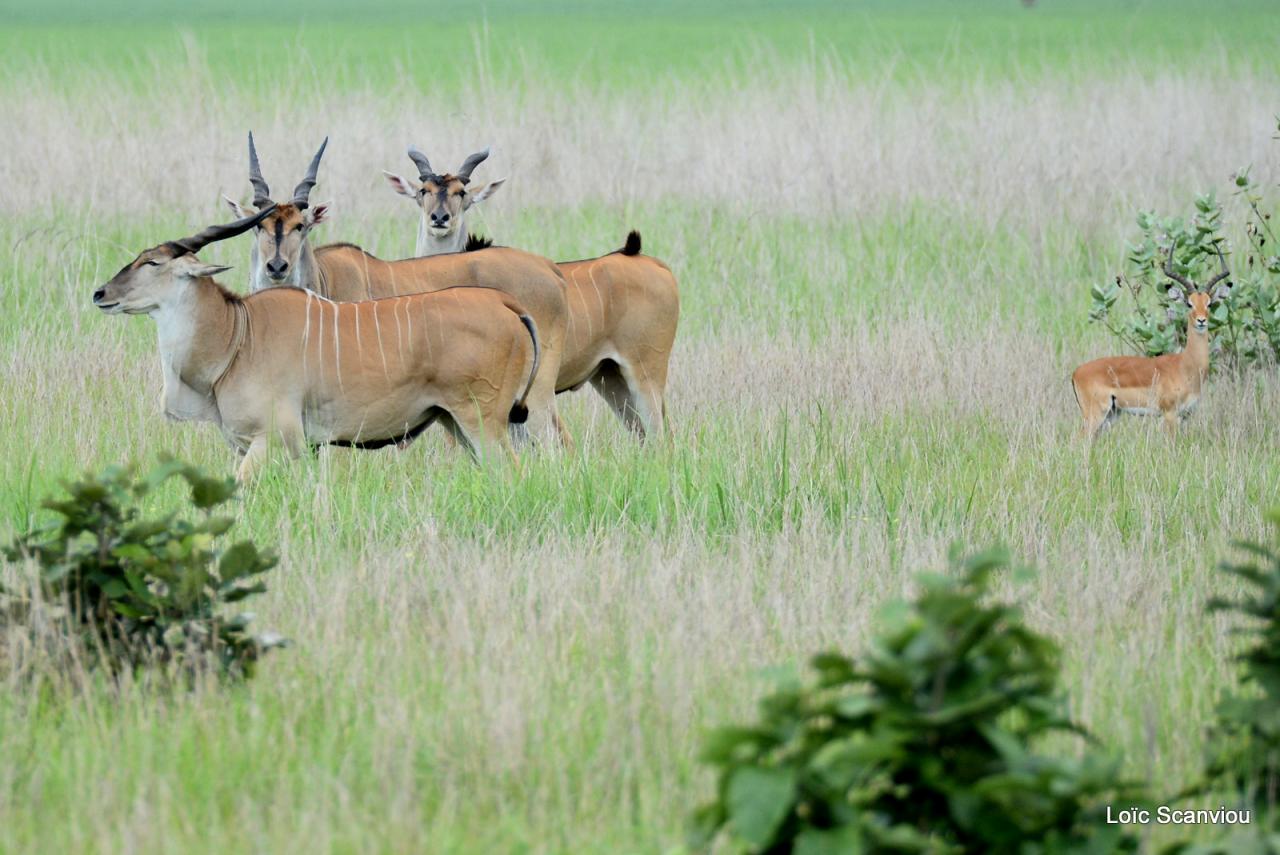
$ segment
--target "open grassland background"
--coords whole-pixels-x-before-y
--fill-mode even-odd
[[[1264,4],[1227,4],[1211,19],[1189,4],[1052,4],[1027,13],[1014,3],[811,5],[785,11],[656,5],[626,11],[561,4],[540,15],[510,8],[433,23],[406,5],[380,4],[358,19],[333,4],[272,4],[263,21],[217,10],[175,20],[161,4],[11,8],[0,36],[0,297],[0,538],[25,525],[61,476],[166,450],[227,473],[234,461],[213,428],[164,422],[153,328],[146,319],[100,317],[88,295],[139,249],[229,217],[218,195],[248,196],[244,132],[254,129],[268,182],[285,196],[323,135],[333,138],[313,200],[334,200],[335,217],[315,238],[353,240],[386,257],[412,251],[416,211],[386,188],[380,169],[405,170],[411,140],[448,166],[487,142],[496,149],[476,178],[512,177],[473,223],[504,242],[565,260],[614,249],[632,226],[681,279],[683,312],[669,392],[673,442],[640,451],[587,391],[560,399],[581,453],[527,458],[523,477],[475,469],[430,433],[405,453],[333,453],[273,469],[242,498],[240,533],[278,544],[284,560],[257,604],[258,622],[296,639],[250,686],[161,699],[142,691],[36,694],[0,670],[0,851],[660,851],[678,842],[685,812],[710,786],[694,759],[703,728],[750,715],[759,670],[832,645],[856,649],[883,601],[910,591],[912,572],[942,564],[949,544],[1004,542],[1041,574],[1015,589],[1037,625],[1062,641],[1074,710],[1135,772],[1175,791],[1199,768],[1200,731],[1232,669],[1224,623],[1202,615],[1232,537],[1262,537],[1259,509],[1280,499],[1280,383],[1273,372],[1213,385],[1175,448],[1149,422],[1125,421],[1089,457],[1076,441],[1070,368],[1115,346],[1085,319],[1088,285],[1117,271],[1134,208],[1175,206],[1246,164],[1274,183],[1280,23]],[[209,251],[243,285],[249,248],[243,238]]]

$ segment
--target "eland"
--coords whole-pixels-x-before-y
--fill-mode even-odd
[[[679,301],[677,281],[667,264],[641,253],[641,236],[632,230],[621,250],[592,259],[556,263],[565,280],[568,317],[564,349],[556,383],[556,392],[574,391],[590,382],[621,420],[641,438],[666,427],[665,393],[669,362],[678,325]],[[425,154],[416,147],[410,147],[407,154],[420,173],[417,181],[384,171],[393,190],[411,199],[421,209],[415,252],[420,256],[454,253],[473,245],[486,246],[483,242],[468,243],[464,215],[473,205],[490,197],[505,179],[493,182],[472,193],[468,189],[473,170],[488,157],[489,148],[467,157],[457,173],[436,174]]]
[[[93,304],[108,314],[147,314],[155,320],[164,382],[163,409],[171,419],[213,421],[241,458],[236,478],[246,482],[263,462],[274,439],[293,456],[324,443],[370,449],[408,440],[437,421],[477,457],[497,448],[514,457],[508,437],[508,424],[523,422],[541,354],[536,323],[509,294],[481,287],[455,287],[422,294],[339,304],[307,290],[282,286],[240,298],[212,278],[230,268],[202,263],[195,254],[208,244],[244,233],[271,217],[276,208],[269,206],[248,217],[145,250],[93,294]]]

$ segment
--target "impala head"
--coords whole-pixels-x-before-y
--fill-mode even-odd
[[[411,199],[421,208],[424,225],[432,236],[442,238],[462,230],[463,214],[474,205],[487,199],[504,183],[505,179],[500,179],[473,190],[468,189],[472,171],[489,156],[489,148],[469,156],[456,173],[437,174],[432,168],[426,155],[415,147],[410,147],[407,153],[418,169],[419,177],[417,181],[384,171],[388,181],[393,190]]]
[[[1203,288],[1199,288],[1193,281],[1175,271],[1172,264],[1173,247],[1171,246],[1164,265],[1164,273],[1177,284],[1170,287],[1168,293],[1171,300],[1184,302],[1189,309],[1188,329],[1202,335],[1208,332],[1210,307],[1228,296],[1232,284],[1228,279],[1229,271],[1220,248],[1218,252],[1221,269]]]
[[[327,220],[330,206],[327,202],[310,206],[309,195],[315,184],[320,161],[328,142],[326,138],[313,158],[303,181],[298,184],[290,201],[277,204],[270,199],[270,191],[262,175],[251,132],[249,138],[249,157],[250,179],[254,192],[253,206],[260,212],[269,208],[274,209],[256,226],[254,253],[255,275],[260,273],[262,278],[278,285],[286,282],[297,269],[304,245],[311,228]],[[256,212],[228,198],[224,197],[233,212],[242,218],[251,216]]]
[[[148,314],[179,297],[191,280],[212,276],[229,269],[223,266],[205,264],[194,255],[207,244],[238,235],[252,228],[274,210],[269,208],[229,224],[212,226],[191,237],[166,242],[143,251],[103,286],[95,290],[92,297],[94,305],[109,314]]]

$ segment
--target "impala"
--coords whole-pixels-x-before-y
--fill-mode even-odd
[[[1171,300],[1184,300],[1189,309],[1185,348],[1180,352],[1156,357],[1111,357],[1094,360],[1078,367],[1072,376],[1073,389],[1084,419],[1084,435],[1094,438],[1122,413],[1149,416],[1162,415],[1169,438],[1176,436],[1178,421],[1197,406],[1209,367],[1208,327],[1210,306],[1229,294],[1230,283],[1218,284],[1230,274],[1220,254],[1222,270],[1202,289],[1173,270],[1171,246],[1164,267],[1165,274],[1177,284],[1168,289]]]
[[[488,199],[501,187],[506,179],[498,179],[474,191],[467,190],[473,170],[489,156],[489,148],[468,156],[456,173],[436,174],[432,168],[426,155],[415,147],[409,147],[408,155],[418,169],[419,177],[418,181],[383,171],[392,189],[414,201],[421,213],[418,229],[415,255],[422,257],[463,251],[467,244],[467,234],[464,223],[465,213],[473,206]]]
[[[109,314],[148,314],[156,321],[164,385],[164,412],[172,419],[213,421],[242,457],[236,477],[247,481],[263,460],[273,439],[278,439],[292,456],[322,443],[371,448],[404,441],[438,421],[477,457],[492,447],[513,455],[506,428],[527,416],[526,402],[540,361],[536,324],[509,295],[487,288],[459,287],[427,294],[339,304],[297,288],[273,288],[243,298],[227,290],[212,277],[230,268],[201,263],[195,254],[208,244],[246,232],[273,214],[269,206],[251,216],[145,250],[93,294],[93,304]]]
[[[309,210],[307,201],[325,148],[322,144],[290,203],[280,204],[257,225],[250,282],[254,290],[292,284],[332,301],[345,302],[425,293],[461,285],[489,287],[508,293],[536,321],[541,349],[541,362],[528,400],[530,431],[544,441],[558,436],[564,446],[572,443],[555,411],[555,394],[567,323],[564,276],[550,260],[511,248],[493,248],[478,252],[392,261],[382,260],[347,242],[313,248],[309,239],[311,228],[324,220],[328,209],[324,204]],[[250,181],[254,191],[253,205],[261,213],[273,204],[250,133],[249,152]],[[239,217],[252,216],[255,212],[230,199],[226,200]]]
[[[641,254],[641,236],[632,230],[621,250],[593,259],[557,263],[565,279],[568,316],[565,344],[556,385],[557,392],[572,391],[590,382],[624,423],[641,437],[662,431],[666,419],[665,392],[669,361],[678,325],[679,303],[677,281],[669,268],[659,260]],[[415,200],[421,211],[416,252],[421,256],[460,250],[467,231],[463,218],[470,206],[492,194],[496,181],[473,198],[465,191],[473,168],[487,156],[489,150],[470,156],[456,175],[435,175],[425,155],[414,147],[407,152],[419,170],[420,185],[386,172],[393,188]],[[447,224],[453,239],[448,248],[428,231],[427,222]]]

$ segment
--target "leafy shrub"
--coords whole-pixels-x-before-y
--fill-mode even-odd
[[[41,504],[58,518],[21,535],[3,551],[9,561],[32,560],[38,567],[38,576],[26,590],[0,590],[3,600],[0,621],[31,621],[36,597],[60,610],[72,635],[92,657],[90,663],[115,671],[153,664],[172,666],[189,673],[210,663],[229,676],[250,676],[261,654],[286,642],[275,634],[250,635],[251,613],[223,618],[222,607],[266,590],[258,577],[276,564],[278,559],[245,540],[219,551],[215,542],[235,523],[231,517],[213,513],[234,497],[235,481],[208,477],[197,468],[165,458],[149,474],[138,478],[132,468],[113,467],[64,485],[67,497],[47,500]],[[142,497],[175,476],[189,484],[192,504],[202,513],[195,522],[173,513],[144,519],[137,504]]]
[[[1253,559],[1242,563],[1223,562],[1220,569],[1243,580],[1253,588],[1252,594],[1240,600],[1213,599],[1208,606],[1211,611],[1231,611],[1251,619],[1252,626],[1236,630],[1250,636],[1254,643],[1238,657],[1244,666],[1243,692],[1230,694],[1220,703],[1206,770],[1208,778],[1240,792],[1262,812],[1275,814],[1280,801],[1280,536],[1276,547],[1245,542],[1236,544]],[[1280,510],[1269,515],[1280,535]]]
[[[1224,226],[1224,210],[1213,193],[1195,198],[1195,212],[1187,221],[1179,217],[1162,218],[1147,210],[1138,214],[1139,241],[1128,245],[1125,273],[1091,288],[1090,319],[1103,324],[1123,344],[1139,354],[1154,356],[1178,351],[1184,346],[1187,308],[1182,300],[1169,300],[1166,294],[1171,283],[1162,269],[1170,257],[1175,272],[1202,284],[1231,258],[1231,293],[1210,310],[1211,348],[1215,367],[1237,373],[1256,364],[1273,365],[1280,361],[1280,256],[1271,253],[1276,244],[1262,193],[1245,168],[1235,176],[1236,216]],[[1229,252],[1227,233],[1243,235],[1247,251]]]
[[[1027,628],[1015,606],[986,603],[991,576],[1009,562],[999,550],[962,559],[952,554],[952,574],[921,576],[922,590],[912,604],[900,604],[889,625],[857,660],[831,652],[812,659],[815,680],[780,686],[762,701],[758,723],[718,730],[707,741],[703,758],[718,769],[717,798],[695,814],[690,844],[702,850],[719,841],[752,852],[838,853],[877,852],[952,853],[1037,853],[1134,851],[1137,841],[1118,825],[1105,825],[1101,801],[1141,795],[1117,777],[1117,765],[1086,748],[1078,759],[1063,759],[1036,752],[1036,745],[1050,735],[1087,738],[1069,718],[1058,690],[1059,654],[1053,642]]]

